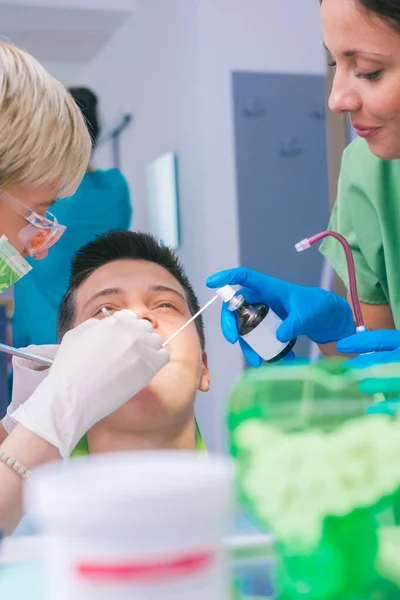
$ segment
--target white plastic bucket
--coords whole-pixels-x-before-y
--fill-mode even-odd
[[[190,452],[169,451],[112,454],[74,460],[64,465],[47,466],[36,470],[28,488],[27,507],[37,525],[46,536],[46,559],[47,599],[58,600],[226,600],[229,586],[222,538],[230,526],[232,466],[230,461],[222,457],[206,457]]]

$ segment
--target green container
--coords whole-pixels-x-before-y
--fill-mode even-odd
[[[274,575],[278,599],[334,600],[389,599],[400,598],[400,530],[397,526],[400,506],[400,421],[394,416],[365,414],[373,399],[358,390],[358,380],[368,372],[348,371],[339,360],[326,360],[313,364],[267,367],[247,371],[238,381],[231,394],[229,404],[230,450],[237,461],[239,501],[266,527],[275,535],[276,571]],[[371,369],[367,377],[395,377],[400,367],[392,365]]]

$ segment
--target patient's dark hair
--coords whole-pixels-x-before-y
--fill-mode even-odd
[[[69,287],[60,304],[58,315],[58,338],[60,342],[66,332],[73,328],[76,309],[76,291],[87,278],[95,271],[104,265],[117,260],[143,260],[158,264],[171,274],[182,286],[185,291],[189,309],[193,316],[200,308],[198,300],[183,267],[175,253],[169,248],[161,244],[152,236],[146,233],[121,230],[115,230],[103,235],[99,236],[79,250],[73,259]],[[201,315],[195,321],[202,348],[205,347],[204,327]]]

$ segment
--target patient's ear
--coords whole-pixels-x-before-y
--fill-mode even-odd
[[[208,392],[210,387],[210,373],[208,367],[208,360],[207,353],[203,350],[202,357],[202,361],[201,372],[199,381],[198,390],[204,392]]]

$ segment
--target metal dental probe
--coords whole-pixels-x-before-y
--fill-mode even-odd
[[[0,352],[26,359],[48,367],[53,364],[53,360],[24,350],[23,349],[19,349],[0,343]]]

